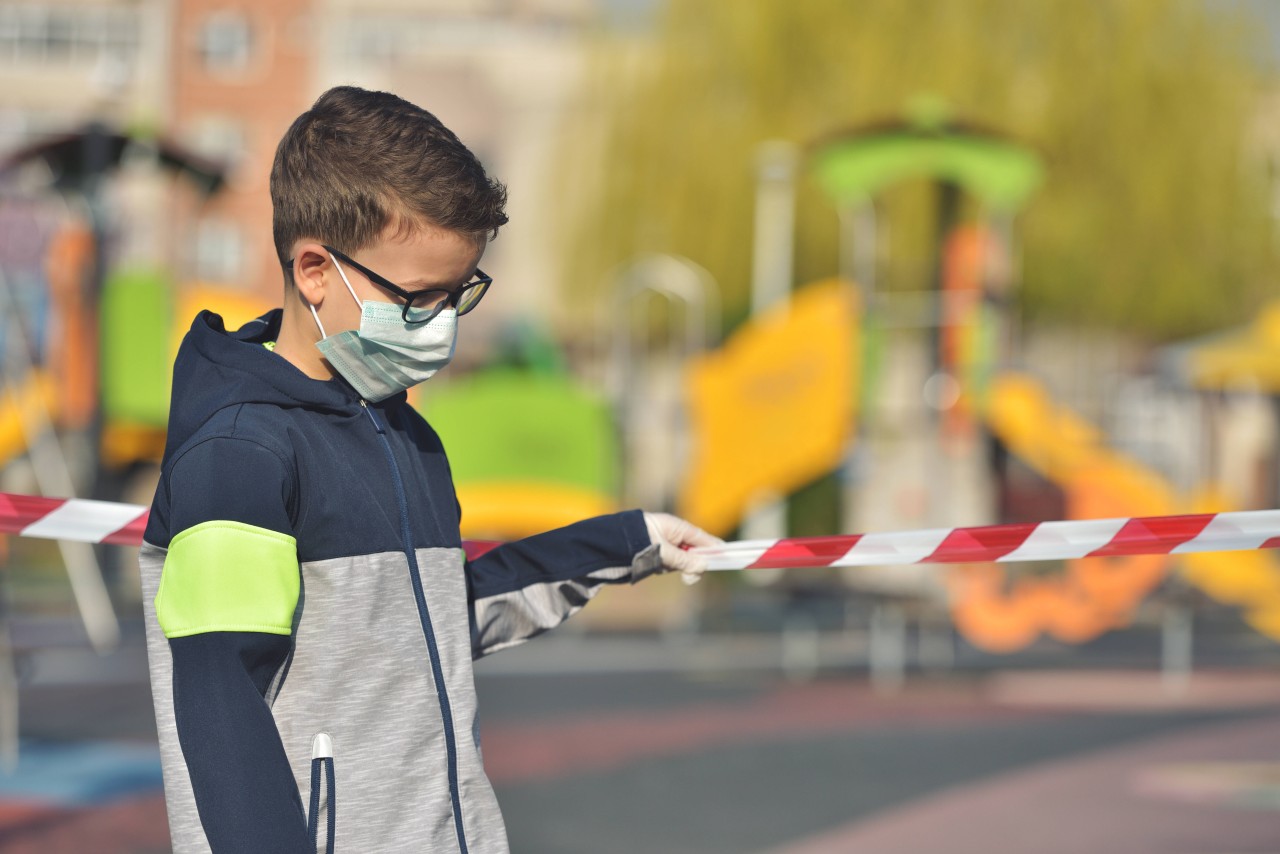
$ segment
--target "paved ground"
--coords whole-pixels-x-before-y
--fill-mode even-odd
[[[1109,749],[1007,772],[982,781],[947,790],[777,848],[773,854],[817,854],[846,851],[897,854],[942,850],[955,854],[986,854],[992,850],[1064,854],[1086,851],[1101,854],[1137,852],[1274,852],[1280,849],[1280,716],[1260,720],[1231,722],[1166,732]]]
[[[535,723],[493,723],[486,731],[485,748],[516,852],[605,852],[903,852],[942,851],[1023,852],[1280,852],[1280,803],[1242,811],[1235,804],[1211,803],[1190,817],[1176,798],[1143,807],[1142,820],[1173,814],[1217,841],[1214,848],[1179,847],[1142,831],[1161,825],[1113,821],[1129,809],[1131,783],[1187,756],[1210,760],[1221,737],[1223,762],[1246,756],[1280,762],[1280,716],[1273,718],[1270,707],[1123,709],[992,704],[983,684],[915,684],[895,698],[879,698],[859,681],[835,680],[800,686],[770,685],[745,698],[696,701],[666,710],[576,712]],[[1066,836],[1055,847],[1010,834],[1009,826],[1052,834],[1078,823],[1116,836],[1112,847]],[[1071,794],[1118,790],[1127,797],[1102,801],[1064,796],[1060,803],[1038,804],[1038,798],[1002,801],[1025,785],[1022,774],[1047,781],[1041,790]],[[536,688],[512,676],[500,685],[484,685],[485,701]],[[618,686],[614,678],[590,677],[607,703]],[[620,690],[662,690],[656,681],[644,678]],[[1203,749],[1183,754],[1177,749],[1184,734]],[[921,834],[911,811],[916,804],[929,818]],[[969,813],[967,792],[984,812]],[[962,832],[969,847],[955,847]]]
[[[835,650],[814,682],[786,682],[776,666],[783,654],[776,640],[729,639],[692,646],[680,641],[614,641],[556,635],[482,662],[479,672],[485,759],[503,805],[515,854],[669,852],[812,854],[819,852],[983,852],[1183,854],[1257,854],[1280,851],[1280,669],[1260,666],[1199,672],[1184,693],[1168,694],[1151,669],[1102,670],[1098,661],[1133,663],[1133,657],[1094,655],[1072,662],[1022,659],[1016,671],[974,666],[948,676],[913,677],[899,694],[881,695]],[[0,852],[159,852],[168,847],[139,638],[131,634],[123,651],[103,662],[74,649],[36,657],[23,697],[24,750],[18,771],[0,777]]]

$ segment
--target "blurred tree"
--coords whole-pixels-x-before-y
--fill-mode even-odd
[[[710,269],[725,291],[726,325],[732,325],[748,311],[755,148],[762,140],[783,139],[806,145],[840,131],[900,118],[922,93],[943,99],[956,119],[997,130],[1033,145],[1048,161],[1048,179],[1019,224],[1023,247],[1023,305],[1030,316],[1125,329],[1156,339],[1184,335],[1238,320],[1259,304],[1277,258],[1272,153],[1261,144],[1266,79],[1247,23],[1234,9],[1197,0],[1135,0],[1088,4],[1072,0],[754,0],[750,4],[670,0],[655,38],[642,45],[601,44],[594,61],[592,98],[570,145],[565,185],[573,223],[567,280],[580,298],[602,287],[612,266],[641,251],[679,252]],[[880,200],[891,239],[887,288],[926,288],[931,267],[935,195],[920,181],[893,189]],[[797,283],[836,272],[836,214],[810,178],[801,183],[797,223]]]

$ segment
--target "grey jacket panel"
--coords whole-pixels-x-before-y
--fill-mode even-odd
[[[312,741],[317,733],[327,733],[333,740],[336,806],[336,851],[458,851],[447,773],[447,753],[440,706],[404,553],[392,552],[302,564],[303,591],[293,657],[272,708],[304,802],[309,799]],[[434,627],[456,732],[459,788],[468,847],[477,854],[507,852],[506,831],[472,736],[477,710],[467,635],[468,608],[460,549],[419,549],[416,553],[431,622]]]
[[[295,625],[293,657],[278,681],[272,712],[304,804],[309,803],[313,739],[321,732],[332,738],[337,852],[459,851],[448,782],[445,736],[429,658],[404,553],[390,552],[306,563],[301,566],[302,590]],[[475,854],[505,854],[508,850],[505,827],[480,758],[463,557],[460,549],[418,549],[416,554],[453,714],[457,748],[458,782],[468,848]],[[159,586],[165,550],[145,544],[141,556],[150,664],[171,829],[175,854],[209,853],[173,717],[170,649],[155,616],[153,600]],[[321,809],[329,809],[327,793]]]
[[[630,566],[604,568],[580,577],[547,583],[531,584],[517,590],[477,599],[473,606],[472,655],[477,658],[518,645],[560,624],[583,608],[606,584],[634,583],[661,570],[659,545],[653,543],[635,555]]]
[[[143,541],[139,554],[149,667],[162,763],[166,807],[174,854],[210,854],[211,850],[200,822],[191,782],[179,743],[173,703],[171,654],[168,642],[158,622],[154,601],[158,592],[167,550]]]

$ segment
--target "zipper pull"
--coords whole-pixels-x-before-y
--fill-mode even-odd
[[[374,413],[374,411],[364,399],[360,399],[360,404],[372,422],[377,432],[385,435],[385,431],[381,423]]]
[[[313,760],[327,759],[332,760],[334,756],[334,752],[332,739],[329,734],[321,732],[316,734],[313,739],[312,749],[313,755]]]

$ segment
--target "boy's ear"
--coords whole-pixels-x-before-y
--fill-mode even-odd
[[[306,302],[317,307],[322,304],[325,295],[326,275],[332,266],[329,254],[320,243],[305,242],[297,245],[293,258],[293,278],[295,285]]]

